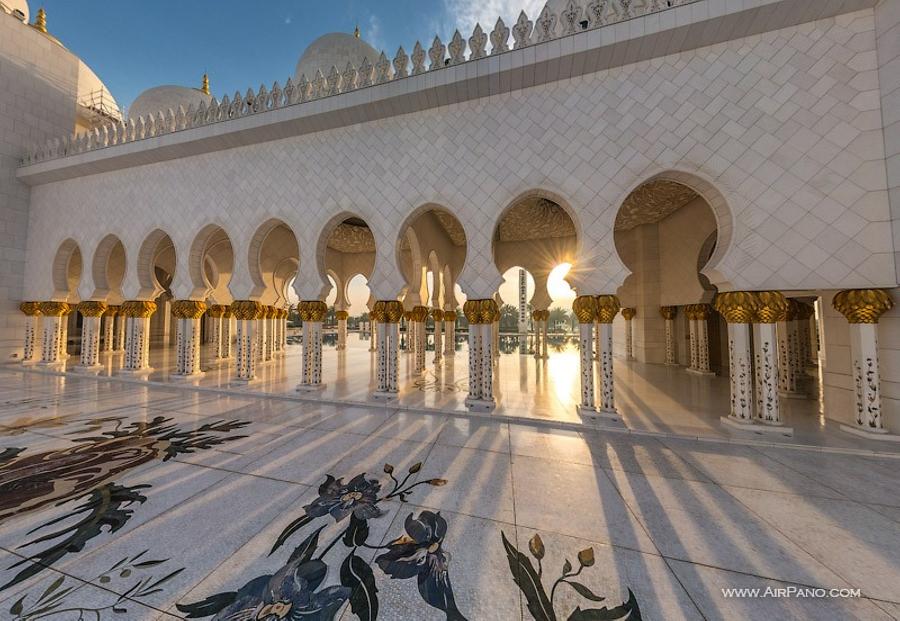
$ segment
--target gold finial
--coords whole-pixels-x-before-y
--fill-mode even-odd
[[[210,88],[208,74],[204,73],[202,77],[201,91],[205,94],[210,95]]]
[[[34,22],[31,27],[33,27],[41,32],[46,33],[48,32],[46,24],[46,13],[43,8],[39,8]]]
[[[355,38],[359,39],[360,37],[360,30],[358,24],[355,28],[354,33]]]

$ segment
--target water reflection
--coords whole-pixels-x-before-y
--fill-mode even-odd
[[[499,341],[499,347],[500,353],[505,355],[516,354],[534,354],[534,334],[501,334]],[[577,350],[578,340],[576,335],[567,333],[550,333],[548,337],[548,348],[555,353],[558,353]],[[323,332],[323,346],[333,348],[337,346],[337,332]],[[461,351],[467,343],[468,337],[467,332],[457,332],[455,340],[455,351]],[[429,332],[426,336],[426,351],[434,351],[434,334]],[[299,344],[303,342],[299,332],[295,334],[288,334],[287,341],[292,344]],[[403,330],[400,334],[400,349],[407,349],[407,333]],[[354,336],[358,338],[358,334],[348,335],[348,340]]]

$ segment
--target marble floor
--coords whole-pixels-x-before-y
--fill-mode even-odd
[[[486,420],[454,415],[197,391],[183,386],[132,383],[27,372],[6,367],[0,374],[0,618],[18,621],[198,619],[271,621],[309,619],[513,620],[586,619],[900,619],[900,481],[897,458],[636,434],[598,429],[566,430],[531,421]],[[861,589],[861,597],[763,597],[768,589]],[[725,596],[729,588],[761,589],[756,595]],[[640,387],[636,378],[620,389],[625,400]],[[514,394],[515,377],[504,383],[504,395]],[[647,370],[629,369],[622,377],[644,376]]]
[[[642,363],[620,359],[615,360],[615,401],[621,420],[583,420],[576,411],[579,395],[579,358],[573,344],[550,352],[548,360],[535,360],[533,356],[507,352],[499,356],[495,382],[496,410],[481,417],[512,422],[542,421],[557,428],[580,429],[586,425],[668,437],[720,439],[746,444],[814,446],[835,451],[900,454],[900,443],[864,439],[839,430],[839,422],[824,418],[819,409],[817,381],[811,376],[807,382],[808,399],[782,399],[783,418],[794,434],[752,433],[724,426],[719,419],[729,411],[729,385],[727,377],[705,377],[687,373],[684,368]],[[175,349],[158,344],[151,347],[152,372],[145,379],[151,383],[190,386],[200,390],[238,394],[259,393],[287,398],[366,406],[373,405],[370,396],[375,389],[374,352],[368,352],[369,342],[352,333],[344,352],[327,345],[323,349],[323,389],[309,393],[298,393],[297,388],[301,374],[301,346],[289,344],[284,355],[259,366],[257,381],[248,384],[236,381],[233,364],[217,364],[206,346],[202,357],[203,377],[187,381],[174,375]],[[466,345],[460,342],[454,355],[434,365],[432,351],[427,352],[426,372],[415,374],[413,355],[400,351],[400,393],[394,407],[405,410],[469,414],[465,403],[468,369]],[[122,354],[102,354],[100,377],[121,379]],[[77,356],[70,356],[67,370],[77,372]],[[39,372],[47,369],[37,365],[28,368]]]

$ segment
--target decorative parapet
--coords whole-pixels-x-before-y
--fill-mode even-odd
[[[392,62],[383,51],[373,65],[366,57],[358,68],[349,63],[345,68],[320,68],[311,79],[302,74],[296,84],[290,76],[283,87],[276,81],[270,89],[262,84],[256,92],[249,87],[243,96],[237,91],[231,99],[226,94],[220,101],[213,96],[208,105],[203,101],[196,107],[161,110],[141,117],[98,125],[88,132],[51,139],[43,145],[36,145],[20,162],[20,167],[51,160],[267,112],[402,79],[508,52],[510,34],[513,38],[513,49],[519,49],[699,1],[695,0],[571,0],[558,15],[551,10],[548,2],[534,22],[522,11],[511,29],[499,18],[488,36],[477,23],[468,41],[456,30],[447,46],[436,36],[427,52],[417,40],[409,57],[401,45]],[[488,40],[492,46],[489,53],[485,50]]]

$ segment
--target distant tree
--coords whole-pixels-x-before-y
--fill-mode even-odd
[[[572,322],[572,317],[568,311],[560,307],[555,307],[550,310],[548,322],[548,329],[557,331],[562,330],[569,331],[573,329]]]
[[[516,331],[518,326],[518,309],[511,305],[505,304],[500,307],[501,318],[500,319],[500,326],[501,330],[510,331]]]

